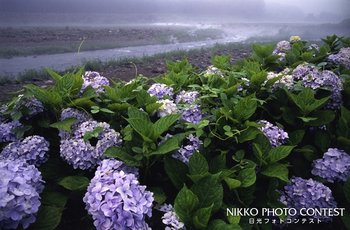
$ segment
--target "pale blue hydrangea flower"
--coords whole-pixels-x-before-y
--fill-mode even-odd
[[[164,215],[162,217],[162,222],[166,225],[165,230],[184,230],[186,229],[184,223],[181,222],[174,209],[171,204],[164,204],[158,209],[163,212],[164,212]]]
[[[74,124],[71,127],[72,132],[68,132],[64,130],[59,130],[59,135],[61,139],[66,139],[71,137],[71,136],[80,124],[84,122],[92,119],[91,115],[87,113],[74,108],[65,108],[61,113],[60,121],[63,121],[69,118],[75,118],[76,120]]]
[[[281,145],[285,143],[289,137],[288,138],[288,133],[286,132],[282,129],[265,120],[261,120],[257,123],[264,125],[263,126],[259,128],[268,139],[271,145],[271,146],[276,147]]]
[[[181,111],[181,117],[184,121],[189,122],[194,124],[198,124],[201,120],[203,115],[199,105],[191,105],[191,106],[183,108]]]
[[[49,142],[44,139],[46,138],[39,136],[35,135],[33,136],[29,136],[24,139],[20,141],[13,142],[7,145],[2,151],[0,155],[0,159],[9,159],[13,160],[18,159],[22,159],[29,163],[34,165],[39,166],[48,160],[47,152],[49,151]]]
[[[200,147],[203,143],[200,139],[192,134],[190,134],[185,142],[177,152],[172,155],[172,157],[177,159],[181,161],[186,164],[190,163],[189,162],[190,157],[192,156],[194,152],[199,150]]]
[[[276,50],[279,52],[285,52],[291,49],[291,43],[288,41],[283,40],[283,41],[278,42],[276,46]]]
[[[350,47],[344,47],[340,49],[340,50],[337,54],[333,54],[328,56],[328,60],[333,63],[337,64],[341,64],[345,66],[346,68],[350,69]]]
[[[33,165],[28,164],[23,160],[12,160],[6,159],[0,161],[0,228],[5,229],[28,228],[30,224],[34,223],[36,219],[36,214],[41,204],[39,194],[44,190],[43,182],[40,171]]]
[[[212,65],[211,65],[209,66],[208,66],[206,71],[204,72],[204,76],[206,77],[210,77],[216,75],[221,77],[224,78],[224,76],[221,70],[220,70],[216,67]]]
[[[156,103],[162,104],[161,105],[158,109],[157,113],[159,117],[163,117],[171,114],[175,114],[179,112],[179,111],[176,104],[171,100],[167,99],[162,99],[164,100],[160,100]]]
[[[332,183],[336,181],[346,181],[350,176],[350,156],[345,151],[334,148],[329,148],[327,152],[324,153],[323,158],[319,159],[313,161],[313,167],[312,171],[311,171],[313,175],[319,176]]]
[[[149,229],[146,218],[152,216],[153,197],[153,193],[146,190],[146,186],[142,186],[133,172],[134,169],[124,166],[123,163],[114,159],[105,159],[100,164],[95,173],[95,175],[90,182],[83,200],[85,202],[87,211],[93,218],[95,227],[99,230],[106,229],[115,229],[132,230],[136,229],[143,230]]]
[[[20,127],[23,125],[18,121],[10,121],[2,120],[0,124],[0,143],[3,142],[7,142],[16,141],[17,139],[17,138],[14,132],[15,129]]]
[[[13,107],[13,111],[11,112],[11,116],[12,115],[17,112],[21,112],[24,116],[27,120],[28,119],[44,111],[44,107],[42,103],[39,100],[32,96],[33,97],[24,97],[24,95],[18,95],[15,106]]]
[[[281,193],[280,201],[289,208],[294,208],[300,213],[301,208],[336,208],[337,204],[332,195],[332,191],[326,186],[321,183],[311,179],[306,180],[299,177],[292,177],[289,182]],[[333,217],[325,216],[321,216],[315,215],[310,218],[317,218],[324,221],[329,221]]]
[[[90,86],[94,89],[95,89],[97,93],[105,92],[104,91],[104,86],[109,86],[110,84],[109,80],[105,77],[101,76],[98,72],[92,71],[86,71],[84,75],[82,77],[84,81],[80,92],[82,93],[85,89],[86,87]]]
[[[110,125],[104,122],[91,121],[82,122],[75,131],[73,137],[71,138],[61,140],[60,149],[60,153],[61,157],[67,161],[71,165],[76,169],[90,169],[94,167],[103,159],[103,155],[107,148],[114,146],[120,146],[122,142],[122,139],[119,133],[114,130],[110,128]],[[98,134],[97,138],[86,139],[86,137],[84,141],[84,136],[88,133],[93,131],[97,129],[102,129],[102,131]]]
[[[158,98],[159,99],[164,99],[166,97],[170,97],[170,99],[173,95],[173,88],[170,87],[164,84],[160,83],[156,83],[151,85],[147,92],[152,96],[154,96]]]
[[[190,104],[194,103],[198,99],[200,95],[199,92],[195,91],[187,91],[187,92],[183,90],[176,96],[176,100],[174,101],[178,104],[181,103]]]

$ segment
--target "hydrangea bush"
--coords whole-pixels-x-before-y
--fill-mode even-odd
[[[168,72],[153,79],[140,76],[128,82],[119,81],[113,82],[97,73],[80,70],[62,76],[48,69],[55,83],[45,89],[31,84],[26,86],[23,93],[1,107],[0,112],[0,229],[7,229],[170,229],[207,229],[343,229],[350,228],[350,97],[349,38],[333,36],[324,37],[322,44],[309,44],[297,35],[273,45],[252,44],[252,53],[250,57],[232,64],[229,56],[214,56],[211,66],[203,70],[195,69],[187,60],[167,62]],[[228,215],[227,208],[287,208],[297,210],[296,215],[276,215],[268,217],[268,223],[251,223],[248,215],[236,216]],[[302,208],[344,209],[343,215],[309,215],[305,219],[321,221],[317,225],[286,222],[300,218]]]

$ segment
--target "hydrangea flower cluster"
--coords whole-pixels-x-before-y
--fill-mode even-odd
[[[267,138],[268,138],[271,145],[271,146],[276,147],[277,147],[285,143],[289,137],[287,132],[286,132],[282,129],[265,120],[260,120],[258,123],[263,125],[260,129]]]
[[[183,109],[182,110],[181,117],[184,121],[189,122],[194,124],[198,124],[201,121],[202,117],[202,112],[199,105],[192,105],[188,107],[186,107]]]
[[[342,97],[341,92],[343,88],[343,84],[340,78],[330,70],[319,71],[316,67],[305,64],[300,64],[293,72],[293,77],[297,80],[301,80],[303,86],[314,89],[317,89],[323,87],[331,91],[332,92],[331,99],[326,106],[326,108],[334,109],[338,109],[340,106],[342,101]]]
[[[180,220],[171,204],[163,204],[159,209],[160,211],[165,212],[163,216],[162,217],[162,222],[166,225],[165,230],[183,230],[185,229],[185,225]]]
[[[204,73],[204,76],[207,77],[213,76],[216,75],[221,77],[224,78],[224,76],[222,72],[216,67],[212,65],[210,65]]]
[[[294,43],[300,41],[301,41],[301,40],[300,36],[291,36],[289,40],[291,42],[289,43]]]
[[[17,139],[16,135],[14,133],[14,129],[21,127],[23,125],[18,121],[11,121],[7,122],[6,120],[2,120],[0,124],[0,143],[3,142],[7,142],[16,141]]]
[[[0,161],[0,173],[1,177],[0,182],[0,229],[15,229],[21,226],[24,229],[28,228],[30,224],[34,223],[36,219],[36,214],[41,204],[39,194],[44,190],[43,182],[40,171],[34,166],[27,163],[23,160],[14,160],[6,159]]]
[[[44,111],[44,107],[42,103],[34,97],[23,97],[23,95],[19,95],[18,98],[17,102],[13,109],[13,112],[22,111],[26,116],[26,118],[29,118],[38,114]]]
[[[178,94],[177,95],[175,101],[177,103],[184,103],[191,104],[195,102],[199,97],[200,96],[199,92],[195,91],[189,91],[187,92],[183,90]]]
[[[280,201],[284,204],[289,208],[295,208],[299,213],[301,208],[336,208],[337,204],[332,195],[332,191],[326,186],[321,183],[311,179],[307,180],[299,177],[292,177],[289,184],[287,184],[281,194]],[[328,216],[313,216],[313,218],[317,218],[321,220],[328,221],[332,218]]]
[[[287,51],[291,49],[291,43],[288,41],[281,41],[277,43],[276,47],[273,51],[272,53],[276,55],[280,56],[280,58],[278,60],[282,62],[285,61],[286,54],[286,50]]]
[[[171,114],[175,114],[179,112],[179,111],[176,104],[171,100],[167,99],[162,99],[164,100],[159,100],[158,103],[162,105],[158,108],[158,115],[159,117],[163,117]]]
[[[286,87],[290,90],[293,89],[294,85],[294,81],[293,76],[289,74],[290,70],[287,68],[281,72],[280,73],[268,72],[267,79],[264,83],[264,85],[268,82],[266,81],[276,78],[281,78],[275,82],[274,83],[272,87],[272,90],[277,90],[275,89]]]
[[[20,141],[13,142],[7,145],[2,151],[0,155],[0,159],[11,159],[9,160],[21,159],[25,160],[27,163],[32,164],[37,166],[37,167],[48,160],[47,152],[49,151],[49,142],[44,139],[46,138],[39,136],[35,135],[33,136],[29,136],[24,139]]]
[[[90,71],[86,71],[84,75],[82,77],[84,81],[80,92],[82,93],[85,89],[86,87],[90,86],[94,89],[95,89],[97,93],[105,92],[103,86],[107,86],[110,84],[108,79],[105,77],[101,76],[98,72]]]
[[[315,160],[313,163],[313,167],[312,171],[311,171],[313,175],[319,176],[332,183],[336,181],[346,181],[349,176],[350,178],[350,155],[343,151],[336,148],[329,148],[327,152],[324,153],[323,158]]]
[[[337,64],[341,64],[345,66],[346,68],[350,69],[350,47],[344,47],[340,49],[340,50],[337,54],[333,54],[328,56],[328,60],[332,62],[333,63]]]
[[[67,119],[70,118],[75,118],[76,120],[74,124],[72,125],[71,130],[76,130],[79,125],[84,122],[92,119],[93,118],[89,114],[74,108],[66,108],[61,112],[61,116],[60,120],[62,121]],[[59,135],[61,139],[66,139],[71,137],[71,133],[68,132],[63,130],[59,130]]]
[[[146,216],[151,217],[152,213],[153,193],[146,190],[146,186],[140,185],[138,179],[132,172],[134,170],[125,166],[121,162],[114,159],[104,159],[97,169],[94,176],[89,185],[83,200],[85,202],[87,211],[93,218],[95,227],[99,230],[106,229],[149,229],[149,228],[146,222]]]
[[[190,157],[192,156],[194,152],[199,150],[200,147],[203,143],[199,138],[191,134],[187,137],[187,143],[186,145],[182,145],[180,149],[175,153],[171,156],[181,161],[186,164],[190,163],[189,162]]]
[[[167,97],[172,97],[173,95],[173,88],[170,87],[164,84],[158,83],[154,83],[156,84],[151,85],[147,92],[152,96],[154,96],[158,98],[159,99],[164,99],[164,97],[169,96]]]
[[[76,169],[78,168],[83,170],[92,168],[96,166],[102,159],[103,155],[107,148],[114,146],[119,146],[122,141],[120,134],[114,130],[110,128],[110,125],[104,122],[99,122],[91,120],[81,123],[75,131],[73,137],[67,139],[61,140],[60,147],[60,153],[61,157],[67,161],[71,165]],[[97,138],[84,139],[85,135],[95,131],[99,129],[102,131],[98,133]]]

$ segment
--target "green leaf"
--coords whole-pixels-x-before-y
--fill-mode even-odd
[[[172,137],[168,139],[163,143],[163,144],[158,147],[156,151],[149,154],[150,156],[153,155],[161,155],[166,154],[173,151],[178,149],[180,148],[178,142],[177,138]]]
[[[256,179],[256,175],[255,168],[247,168],[245,169],[244,169],[239,172],[239,177],[238,175],[240,182],[241,180],[241,187],[245,188],[246,187],[252,186],[255,183]]]
[[[227,177],[225,177],[224,180],[228,186],[230,190],[236,189],[236,188],[240,187],[242,183],[240,182],[242,181],[234,179]]]
[[[246,97],[240,100],[234,108],[233,111],[234,116],[239,120],[246,120],[250,118],[255,112],[257,107],[257,103],[255,99],[255,95],[251,95],[253,96]]]
[[[218,219],[214,219],[216,220],[211,221],[207,229],[208,230],[242,230],[242,228],[237,224],[228,224],[222,220]]]
[[[189,162],[189,171],[191,175],[199,175],[204,174],[208,172],[209,168],[208,164],[204,156],[197,151],[190,157]]]
[[[50,127],[64,130],[65,131],[70,132],[71,130],[71,126],[78,120],[75,118],[69,118],[65,119],[65,120],[50,124]]]
[[[344,224],[346,228],[346,229],[350,229],[350,213],[346,211],[345,211],[343,216],[341,216],[341,219]]]
[[[197,196],[190,190],[184,185],[183,187],[177,195],[175,199],[174,206],[175,211],[176,213],[179,217],[185,224],[189,224],[191,222],[192,212],[196,209],[199,204],[199,200]]]
[[[36,222],[31,226],[32,229],[41,230],[52,230],[56,229],[59,224],[61,220],[63,209],[58,207],[53,206],[41,205],[41,206],[37,214]]]
[[[155,134],[157,138],[161,136],[165,131],[168,131],[171,126],[177,121],[180,116],[179,114],[172,114],[162,117],[154,123],[154,126]]]
[[[287,157],[291,152],[293,150],[295,146],[279,146],[274,148],[273,148],[269,151],[268,158],[268,159],[270,163],[274,163]]]
[[[261,172],[263,175],[270,177],[274,177],[282,180],[283,181],[288,182],[288,170],[287,166],[283,164],[276,163],[270,165],[265,169]]]
[[[151,187],[148,189],[152,192],[153,192],[154,199],[157,204],[162,204],[166,201],[167,197],[165,193],[161,187]]]
[[[296,131],[289,133],[289,142],[294,145],[296,145],[300,143],[303,139],[305,134],[305,130],[296,130]]]
[[[223,198],[223,188],[221,184],[218,180],[218,176],[216,175],[210,175],[200,180],[193,185],[191,189],[198,197],[200,202],[200,207],[204,208],[209,206],[213,204],[213,212],[217,211],[221,207]]]
[[[44,190],[44,191],[41,195],[41,201],[42,205],[50,206],[54,206],[60,208],[64,208],[68,199],[69,198],[65,195],[61,193],[55,192],[48,192]]]
[[[158,138],[155,138],[154,127],[147,114],[133,107],[129,107],[128,112],[129,119],[126,119],[136,132],[140,134],[143,139],[147,142],[154,142],[152,141]]]
[[[104,155],[108,157],[116,158],[120,160],[129,166],[141,166],[141,162],[137,160],[132,156],[119,147],[111,147],[106,150]]]
[[[315,117],[297,117],[300,118],[303,122],[307,123],[311,121],[317,120],[319,118]]]
[[[323,111],[318,111],[311,114],[316,117],[317,117],[317,120],[313,120],[308,122],[308,125],[317,126],[321,126],[327,124],[331,122],[335,119],[335,112],[330,110],[321,110]]]
[[[87,141],[91,139],[92,138],[97,138],[103,131],[103,127],[97,127],[95,128],[91,131],[87,131],[84,135],[83,139],[85,140],[83,141]]]
[[[171,157],[166,157],[164,160],[164,165],[165,171],[168,176],[174,185],[177,189],[181,189],[184,183],[187,179],[188,168],[187,165],[178,160]]]
[[[238,142],[241,143],[248,141],[250,141],[256,138],[257,135],[261,133],[262,132],[255,127],[248,127],[245,131],[241,132],[239,136],[238,137]]]
[[[58,182],[58,184],[65,188],[69,190],[75,191],[76,190],[82,190],[86,189],[86,188],[90,182],[90,181],[87,177],[81,176],[67,176]]]
[[[112,114],[116,113],[106,108],[101,108],[100,111],[111,114]]]
[[[54,80],[57,82],[58,81],[62,78],[62,76],[52,70],[48,68],[45,69],[46,71],[52,78]]]
[[[202,229],[207,227],[211,214],[212,209],[213,205],[213,203],[211,206],[204,208],[198,209],[195,213],[193,217],[193,222],[194,226],[198,229]]]
[[[343,190],[345,195],[345,197],[350,204],[350,178],[348,178],[346,182],[345,182],[343,186]]]

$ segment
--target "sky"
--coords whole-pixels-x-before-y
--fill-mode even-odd
[[[317,21],[341,21],[350,17],[350,0],[0,0],[0,12],[31,13],[45,13],[49,12],[60,13],[93,13],[116,14],[169,14],[192,16],[207,16],[221,18],[234,18],[235,20],[250,21],[306,21],[310,20]]]

